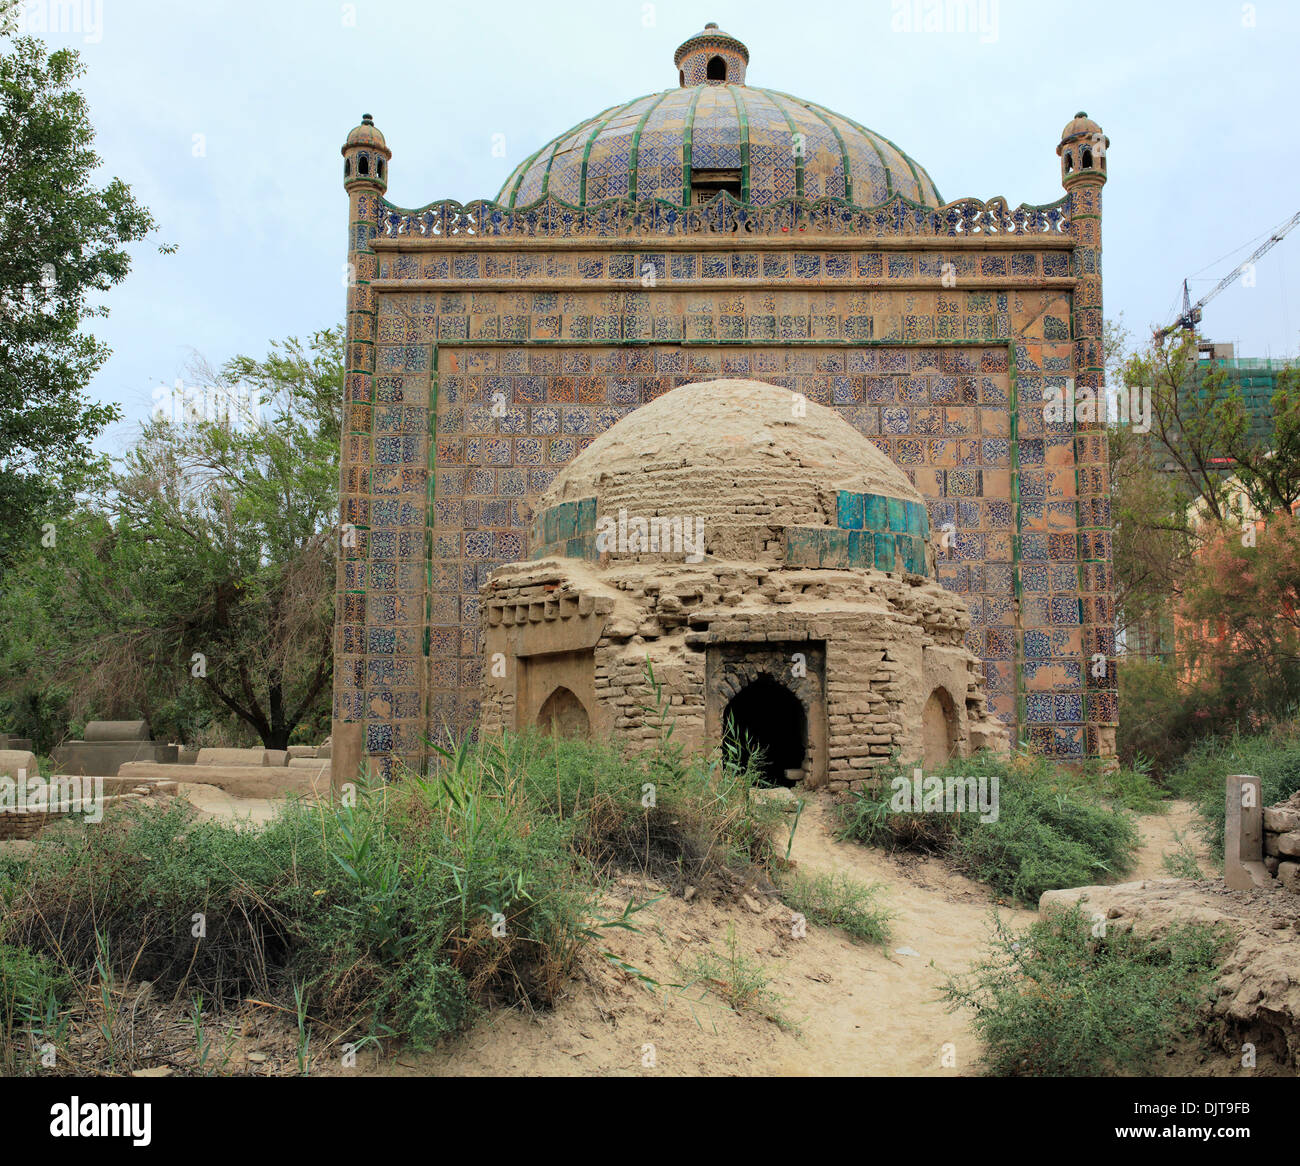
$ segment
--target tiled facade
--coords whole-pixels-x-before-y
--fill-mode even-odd
[[[655,119],[704,94],[748,111],[749,188],[777,189],[754,155],[756,110],[774,98],[767,91],[710,83],[620,108],[629,148],[597,195],[592,150],[572,186],[564,156],[587,147],[576,130],[540,152],[547,165],[522,164],[497,202],[439,203],[408,213],[385,202],[387,148],[368,120],[344,146],[350,218],[347,369],[334,705],[336,775],[362,763],[386,777],[396,756],[418,764],[424,737],[475,725],[481,668],[479,590],[494,565],[528,557],[533,502],[576,453],[621,417],[679,384],[731,376],[770,382],[835,409],[906,471],[927,503],[941,583],[964,598],[972,611],[968,647],[985,661],[989,707],[1021,737],[1060,757],[1113,754],[1116,716],[1106,432],[1099,423],[1045,420],[1044,399],[1055,388],[1101,385],[1101,202],[1105,154],[1081,168],[1070,134],[1099,136],[1092,122],[1072,121],[1060,148],[1066,196],[1050,206],[1010,209],[1000,201],[938,204],[932,181],[872,206],[807,194],[835,193],[827,179],[852,153],[820,142],[799,163],[805,194],[747,203],[722,192],[700,207],[631,191],[631,135],[638,133],[638,177],[654,171],[656,193],[674,164]]]

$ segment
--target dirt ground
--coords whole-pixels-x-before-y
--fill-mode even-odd
[[[665,897],[637,917],[642,932],[608,931],[608,951],[659,985],[654,991],[595,952],[586,957],[567,997],[549,1013],[498,1012],[485,1017],[464,1038],[432,1054],[362,1052],[354,1071],[384,1075],[972,1075],[979,1051],[964,1014],[948,1012],[939,992],[948,974],[962,972],[982,954],[995,906],[1010,925],[1023,926],[1036,914],[999,900],[988,888],[955,874],[937,859],[895,858],[833,837],[832,807],[827,799],[815,796],[806,804],[791,855],[805,872],[846,872],[860,881],[883,884],[882,901],[895,912],[888,950],[854,942],[837,930],[808,925],[806,938],[794,938],[790,910],[771,899],[757,913],[741,905]],[[765,968],[777,999],[768,1010],[780,1020],[750,1010],[736,1013],[695,979],[695,959],[709,948],[724,956],[728,929],[733,927],[737,951]],[[1174,803],[1167,814],[1143,817],[1139,877],[1160,876],[1162,856],[1177,849],[1173,833],[1185,834],[1203,856],[1188,803]],[[623,887],[607,901],[609,917],[619,914],[628,896],[655,897],[660,889]],[[347,1071],[320,1064],[316,1072]]]
[[[896,856],[835,839],[834,809],[827,795],[814,795],[806,802],[790,856],[804,872],[842,872],[881,889],[879,901],[893,912],[888,948],[852,941],[839,930],[811,924],[797,937],[793,913],[773,895],[743,901],[670,897],[660,886],[620,879],[601,905],[606,919],[619,916],[630,898],[657,901],[633,917],[641,930],[604,929],[604,948],[587,951],[564,997],[548,1013],[506,1009],[487,1013],[463,1037],[432,1053],[361,1051],[354,1067],[345,1066],[325,1031],[311,1034],[310,1074],[606,1076],[657,1075],[974,1075],[979,1051],[964,1013],[949,1013],[939,994],[949,974],[962,973],[983,954],[995,908],[1010,926],[1022,927],[1037,914],[1000,899],[988,888],[956,874],[939,859]],[[300,1072],[292,1017],[252,1000],[235,1024],[215,1039],[205,1071],[282,1075]],[[1167,878],[1161,861],[1185,840],[1210,874],[1190,803],[1174,802],[1164,814],[1139,818],[1143,842],[1134,879]],[[736,954],[765,973],[770,996],[756,1006],[735,1012],[700,976],[696,961],[708,951],[725,960],[731,938]],[[140,1072],[199,1071],[183,1021],[128,1059]],[[262,822],[275,811],[275,803],[235,799],[207,787],[188,792],[203,815]],[[1228,1073],[1236,1066],[1189,1048],[1176,1072]],[[127,1011],[144,1015],[155,1008],[147,987],[133,993]]]

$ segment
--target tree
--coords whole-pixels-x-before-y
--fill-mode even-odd
[[[1150,396],[1153,452],[1180,481],[1188,498],[1197,500],[1209,517],[1220,522],[1228,515],[1226,478],[1231,447],[1239,437],[1240,414],[1232,408],[1234,397],[1239,405],[1240,393],[1228,383],[1225,370],[1199,371],[1195,336],[1189,333],[1170,346],[1155,341],[1143,352],[1134,353],[1124,365],[1123,377],[1126,390]]]
[[[0,511],[8,519],[0,528],[0,569],[10,562],[20,547],[38,540],[45,517],[64,506],[92,471],[94,438],[119,414],[115,406],[89,402],[84,392],[110,351],[80,326],[87,319],[108,313],[95,297],[126,277],[130,260],[124,245],[145,238],[155,223],[118,178],[99,188],[91,179],[101,160],[93,150],[94,133],[84,98],[72,85],[84,70],[77,52],[62,49],[47,55],[40,40],[18,36],[0,57]]]
[[[1243,538],[1241,531],[1229,526],[1220,528],[1198,556],[1185,589],[1180,612],[1190,623],[1182,643],[1191,675],[1213,687],[1212,707],[1203,712],[1216,728],[1235,727],[1246,731],[1292,715],[1300,696],[1300,529],[1288,511],[1274,515],[1252,538]]]
[[[26,649],[13,648],[0,668],[12,707],[37,678],[50,692],[66,692],[69,713],[143,714],[160,730],[182,735],[215,714],[234,714],[270,748],[283,748],[304,718],[322,719],[330,696],[337,531],[335,527],[343,375],[341,329],[314,334],[307,345],[290,338],[261,361],[238,356],[217,373],[197,365],[200,400],[151,418],[98,499],[81,507],[59,533],[57,548],[27,559],[14,601],[0,600],[0,642],[21,631],[34,643]]]
[[[1167,471],[1169,460],[1159,438],[1159,420],[1153,399],[1150,420],[1154,433],[1130,423],[1111,424],[1109,434],[1113,570],[1118,628],[1125,632],[1130,650],[1153,651],[1171,640],[1171,598],[1179,594],[1182,578],[1189,567],[1196,542],[1187,515],[1193,492],[1186,477]],[[1124,391],[1154,398],[1149,386],[1161,362],[1156,352],[1134,353],[1122,321],[1106,321],[1103,338],[1108,383],[1120,386]],[[1162,404],[1177,396],[1175,391],[1158,394]],[[1175,428],[1165,414],[1165,431]]]
[[[1281,371],[1270,401],[1270,431],[1267,437],[1255,436],[1239,391],[1235,391],[1222,408],[1229,421],[1228,451],[1235,464],[1234,471],[1254,508],[1264,515],[1278,510],[1290,514],[1300,499],[1300,369],[1293,367]]]

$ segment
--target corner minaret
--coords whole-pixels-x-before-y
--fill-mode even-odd
[[[1095,420],[1075,421],[1075,449],[1084,694],[1085,748],[1090,755],[1114,758],[1118,721],[1114,599],[1108,471],[1108,440],[1104,413],[1098,408]],[[1077,282],[1072,297],[1071,325],[1076,403],[1084,398],[1085,390],[1098,403],[1105,401],[1105,355],[1103,337],[1102,226],[1102,189],[1107,180],[1108,139],[1097,123],[1080,111],[1064,128],[1058,148],[1062,184],[1067,194],[1068,231],[1075,241],[1071,273]]]
[[[391,153],[370,114],[365,114],[343,144],[344,188],[348,195],[348,252],[343,271],[346,290],[345,380],[340,480],[339,559],[336,587],[335,663],[332,720],[332,771],[335,790],[357,778],[368,765],[369,743],[365,739],[364,687],[366,674],[365,591],[370,550],[370,467],[372,463],[376,309],[371,283],[377,272],[372,242],[379,229]]]
[[[352,194],[358,189],[372,188],[382,195],[387,189],[387,165],[391,155],[382,133],[375,127],[372,116],[368,113],[363,115],[361,123],[350,132],[341,150],[344,158],[344,187]]]

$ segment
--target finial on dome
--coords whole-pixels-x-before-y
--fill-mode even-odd
[[[679,70],[679,84],[683,87],[732,84],[743,86],[750,53],[744,43],[720,29],[716,22],[709,22],[700,33],[695,34],[682,43],[675,52],[674,61]]]

